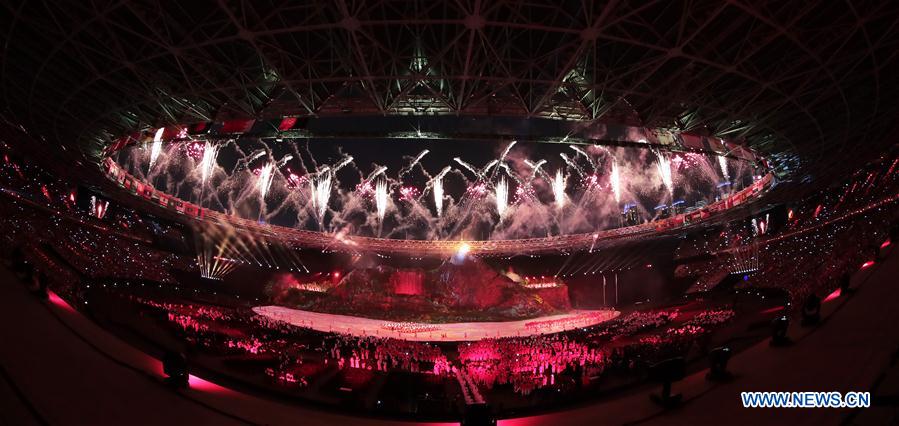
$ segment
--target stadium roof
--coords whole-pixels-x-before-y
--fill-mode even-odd
[[[443,115],[536,117],[678,129],[744,140],[762,152],[788,154],[777,159],[786,165],[795,153],[812,172],[891,144],[898,104],[899,3],[875,1],[812,2],[790,1],[611,1],[606,4],[590,1],[305,1],[160,2],[150,1],[55,2],[15,0],[4,3],[0,26],[3,48],[0,86],[4,115],[55,144],[76,145],[90,158],[113,137],[133,129],[195,121],[296,116],[418,115],[438,118]]]

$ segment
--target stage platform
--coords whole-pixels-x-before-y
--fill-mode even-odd
[[[613,319],[621,313],[614,310],[577,310],[564,314],[515,321],[447,323],[435,324],[430,323],[400,322],[306,311],[277,306],[261,306],[252,308],[257,314],[270,319],[325,332],[334,332],[362,336],[390,337],[404,340],[441,342],[460,341],[473,341],[489,338],[516,337],[555,333],[577,328],[592,326]]]

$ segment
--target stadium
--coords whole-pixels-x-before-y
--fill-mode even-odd
[[[291,424],[503,424],[892,424],[895,416],[898,335],[893,244],[899,236],[899,141],[896,137],[899,6],[887,3],[711,2],[440,2],[406,1],[102,3],[10,2],[4,5],[0,116],[3,342],[0,358],[1,419],[11,424]],[[785,392],[791,400],[780,407],[750,408],[749,392]],[[832,398],[826,408],[803,399],[801,392]]]

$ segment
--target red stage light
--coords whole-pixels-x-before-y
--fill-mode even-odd
[[[284,117],[279,125],[278,131],[284,131],[289,130],[294,127],[297,121],[297,117]]]
[[[869,260],[861,265],[861,269],[865,269],[873,265],[874,265],[875,262],[873,260]]]
[[[74,312],[75,310],[64,300],[54,292],[48,290],[49,301],[55,305],[65,310]]]
[[[841,290],[842,289],[838,288],[835,290],[827,296],[826,297],[823,301],[823,302],[827,302],[831,301],[840,297],[841,293]]]
[[[198,377],[193,375],[189,375],[189,385],[191,389],[202,391],[202,392],[226,394],[231,392],[230,390],[214,383],[210,382]]]

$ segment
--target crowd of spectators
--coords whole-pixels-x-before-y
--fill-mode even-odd
[[[261,360],[257,373],[274,385],[306,389],[328,371],[339,370],[348,383],[364,384],[378,375],[396,371],[416,376],[460,381],[467,401],[484,398],[480,390],[507,386],[517,395],[529,395],[542,388],[553,388],[562,380],[581,385],[610,371],[639,377],[652,362],[689,352],[701,339],[734,319],[735,311],[716,307],[687,317],[677,309],[640,309],[595,326],[563,333],[446,344],[436,344],[381,337],[319,332],[260,317],[244,307],[212,305],[180,296],[127,296],[141,313],[157,314],[175,336],[206,353],[245,356]],[[892,223],[896,223],[897,159],[894,154],[856,174],[842,184],[788,204],[781,226],[762,232],[756,224],[724,227],[705,234],[704,240],[681,251],[677,257],[684,262],[680,275],[701,278],[727,270],[736,250],[757,246],[758,268],[738,284],[744,287],[780,287],[796,302],[812,294],[823,295],[837,288],[848,273],[875,259]],[[160,235],[178,235],[177,228],[121,208],[102,218],[77,207],[78,191],[37,168],[6,157],[0,169],[0,184],[7,202],[0,204],[0,232],[8,254],[30,263],[44,279],[59,284],[55,289],[66,297],[79,298],[79,286],[104,279],[177,284],[174,271],[197,272],[193,256],[162,248],[153,241]],[[394,323],[387,328],[405,333],[427,331],[418,324]],[[535,320],[529,327],[539,329],[548,323]]]
[[[695,279],[694,288],[705,290],[713,287],[729,274],[745,275],[738,288],[771,287],[787,290],[795,309],[811,295],[823,297],[837,289],[847,276],[867,263],[876,260],[881,245],[890,240],[890,232],[894,233],[899,214],[895,206],[899,192],[899,155],[893,150],[842,181],[822,190],[784,204],[782,210],[765,213],[753,221],[733,222],[685,241],[675,254],[681,262],[675,269],[676,277]],[[763,221],[765,226],[757,226]]]

